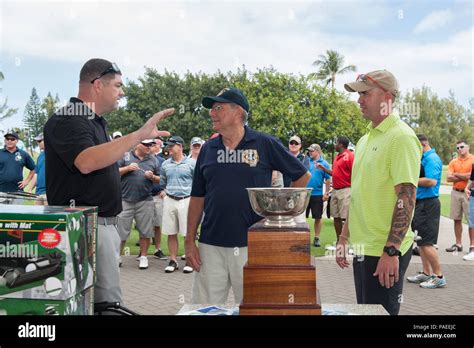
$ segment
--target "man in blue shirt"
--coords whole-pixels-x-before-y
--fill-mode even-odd
[[[178,233],[186,238],[187,234],[187,217],[194,172],[196,163],[194,159],[186,157],[183,152],[184,140],[179,136],[171,136],[165,144],[168,148],[171,157],[164,161],[162,165],[160,175],[161,179],[160,186],[165,190],[166,194],[163,204],[163,233],[168,235],[168,244],[170,255],[170,260],[169,264],[165,269],[165,273],[171,273],[178,269],[177,254],[179,245],[178,238]],[[187,263],[183,269],[183,273],[193,273],[193,268]]]
[[[310,175],[298,159],[290,154],[277,139],[267,134],[255,131],[246,126],[249,109],[249,104],[242,91],[234,88],[225,88],[217,96],[204,97],[202,101],[203,106],[208,108],[214,131],[220,135],[204,143],[196,164],[188,216],[188,228],[186,242],[186,256],[188,261],[195,270],[192,294],[192,303],[225,303],[230,289],[232,287],[236,303],[240,303],[243,297],[243,267],[247,260],[247,229],[263,218],[252,211],[246,188],[257,187],[271,187],[272,171],[277,170],[291,177],[294,187],[305,187]],[[198,248],[195,241],[198,226],[205,211],[201,228]]]
[[[46,196],[46,189],[45,166],[44,138],[43,133],[41,133],[34,138],[37,143],[40,149],[40,153],[38,157],[35,170],[35,174],[32,180],[29,185],[29,190],[31,193],[36,186],[35,193],[39,196],[36,202],[37,205],[47,205]]]
[[[18,148],[17,145],[19,138],[17,132],[8,132],[5,136],[5,147],[0,152],[0,192],[15,192],[22,191],[30,182],[34,176],[35,172],[35,165],[34,161],[28,153]],[[23,170],[24,166],[30,170],[29,174],[25,180],[23,180]]]
[[[318,164],[328,169],[330,169],[329,163],[322,158],[321,153],[321,147],[317,144],[313,144],[308,147],[311,178],[306,186],[313,189],[311,195],[310,202],[306,211],[306,218],[309,218],[309,212],[311,211],[314,222],[314,227],[315,235],[313,243],[315,247],[320,247],[320,235],[322,227],[322,215],[324,202],[328,200],[331,180],[330,181],[331,176],[327,173],[318,167]],[[323,184],[325,184],[325,192],[323,196]]]
[[[441,270],[439,259],[436,248],[434,246],[437,242],[439,228],[441,204],[438,198],[442,172],[442,162],[440,158],[436,153],[435,149],[431,148],[428,139],[425,135],[419,134],[418,138],[422,144],[423,152],[421,163],[421,171],[416,194],[416,203],[414,215],[412,222],[412,229],[422,238],[417,241],[417,243],[423,267],[423,271],[416,275],[407,277],[408,282],[419,284],[423,288],[440,288],[446,286],[446,281]]]

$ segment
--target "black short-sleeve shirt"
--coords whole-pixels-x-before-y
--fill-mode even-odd
[[[75,205],[98,206],[99,210],[99,216],[108,217],[115,216],[122,211],[121,195],[121,183],[117,163],[88,174],[83,174],[75,167],[74,162],[77,156],[84,150],[90,147],[102,144],[110,141],[107,131],[107,122],[88,108],[80,99],[71,98],[69,103],[54,114],[47,122],[44,128],[46,167],[46,182],[48,202],[51,205],[69,205],[71,198],[75,200]]]

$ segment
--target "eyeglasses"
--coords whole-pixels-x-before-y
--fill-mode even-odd
[[[292,145],[300,145],[298,142],[294,141],[290,141],[289,144]]]
[[[216,105],[218,106],[214,106],[209,110],[214,111],[217,113],[224,108],[223,107],[222,105]]]
[[[457,150],[463,149],[466,147],[463,145],[459,146],[456,147]]]
[[[112,63],[112,65],[96,77],[90,82],[91,84],[98,79],[99,79],[105,75],[111,73],[116,73],[121,74],[121,72],[119,68],[116,63]]]
[[[383,87],[373,78],[368,75],[364,74],[359,74],[356,80],[356,82],[358,81],[367,82],[367,80],[369,80],[374,83],[374,84],[385,92],[388,92],[388,90]]]
[[[308,150],[309,153],[311,153],[315,151],[316,150]]]
[[[146,147],[150,147],[156,144],[153,143],[142,143],[140,144]]]
[[[18,139],[10,137],[6,137],[5,140],[10,141],[15,141]]]

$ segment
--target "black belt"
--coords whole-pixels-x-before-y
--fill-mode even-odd
[[[464,192],[464,190],[462,189],[458,189],[454,188],[452,189],[458,192]]]
[[[189,195],[187,196],[180,197],[167,194],[168,197],[172,199],[177,201],[185,199],[190,197]]]
[[[117,216],[109,217],[103,217],[99,216],[98,219],[98,224],[107,226],[110,225],[117,225],[117,220],[118,220]]]
[[[348,187],[339,188],[335,188],[333,187],[334,190],[341,190],[347,188],[351,188],[351,186],[346,186]]]
[[[422,201],[431,200],[439,199],[439,197],[430,197],[426,198],[418,198],[417,197],[416,202]]]

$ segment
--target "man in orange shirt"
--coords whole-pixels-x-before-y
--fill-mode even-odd
[[[470,177],[471,170],[474,163],[474,156],[469,153],[469,145],[463,140],[459,140],[456,145],[457,152],[458,156],[449,163],[447,174],[447,182],[453,182],[453,189],[451,193],[451,211],[450,216],[454,221],[454,227],[456,243],[449,248],[446,249],[447,252],[462,251],[462,220],[463,214],[468,219],[468,199],[464,192],[468,181]],[[474,241],[471,237],[470,245],[474,245]]]

